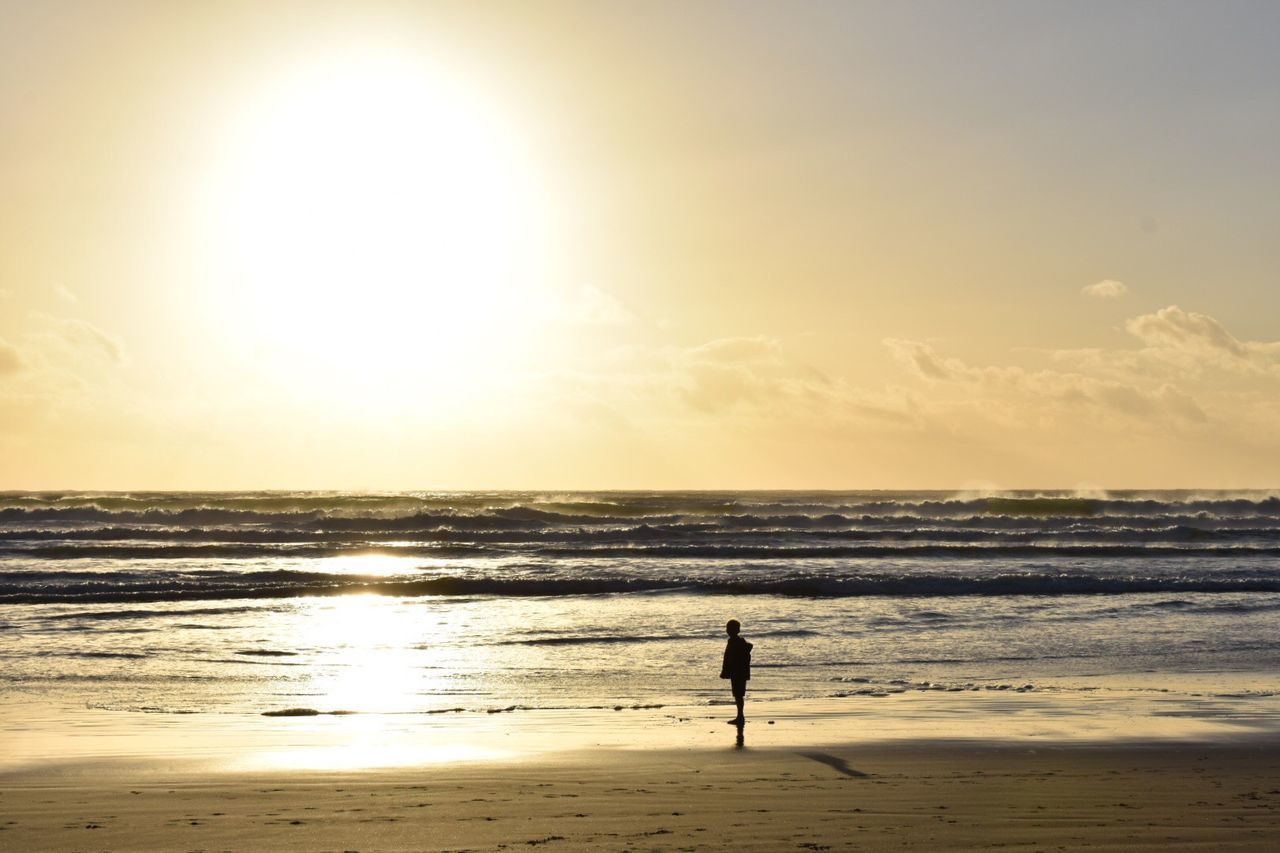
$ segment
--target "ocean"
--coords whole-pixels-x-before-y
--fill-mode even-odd
[[[1114,697],[1180,695],[1210,704],[1273,697],[1280,689],[1280,496],[1258,492],[995,493],[871,492],[486,492],[0,493],[0,704],[73,708],[89,722],[95,715],[415,715],[516,713],[533,709],[641,709],[709,706],[729,701],[718,675],[726,619],[737,618],[755,647],[748,709],[786,700],[828,700],[855,709],[908,693],[1031,694],[1102,691]]]

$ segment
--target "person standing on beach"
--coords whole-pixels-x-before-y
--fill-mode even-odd
[[[741,626],[738,620],[730,620],[726,625],[726,632],[729,636],[725,650],[720,678],[730,680],[731,687],[737,710],[736,718],[727,722],[740,726],[745,723],[744,708],[746,682],[750,680],[750,661],[753,645],[740,635]]]

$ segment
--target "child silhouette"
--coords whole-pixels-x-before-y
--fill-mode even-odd
[[[737,709],[737,717],[727,722],[740,726],[745,723],[744,706],[746,683],[750,678],[750,658],[753,645],[740,636],[741,624],[736,620],[730,620],[726,625],[726,632],[729,636],[725,650],[720,678],[730,680],[732,692]]]

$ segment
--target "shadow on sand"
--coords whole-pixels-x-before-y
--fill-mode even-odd
[[[845,759],[825,753],[817,752],[799,752],[798,755],[828,766],[840,773],[851,778],[866,778],[869,774],[862,772],[850,767]]]

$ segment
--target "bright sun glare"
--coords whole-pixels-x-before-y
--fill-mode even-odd
[[[535,301],[543,201],[519,133],[492,104],[456,76],[413,57],[376,52],[302,64],[267,81],[239,109],[207,180],[204,215],[229,330],[279,367],[304,367],[369,383],[397,380],[412,370],[437,382],[468,382],[515,352],[529,304]]]

